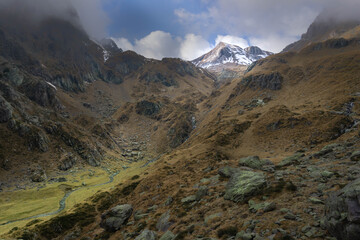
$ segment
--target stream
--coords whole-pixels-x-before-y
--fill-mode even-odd
[[[10,224],[15,222],[33,219],[37,218],[50,216],[55,215],[59,213],[65,209],[66,205],[66,201],[69,196],[74,192],[86,187],[89,188],[96,187],[108,184],[113,182],[114,181],[114,177],[120,173],[118,172],[109,175],[109,181],[102,183],[90,186],[85,186],[74,189],[65,193],[64,197],[59,201],[59,207],[56,211],[45,213],[40,214],[32,216],[19,219],[13,220],[3,223],[0,224],[0,226],[2,226]]]

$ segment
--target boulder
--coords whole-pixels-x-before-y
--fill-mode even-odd
[[[100,226],[106,230],[107,231],[113,232],[118,230],[124,225],[125,225],[128,220],[132,214],[133,210],[132,206],[130,204],[127,204],[123,205],[118,205],[101,215],[102,220],[100,224]]]
[[[174,240],[176,237],[177,236],[170,231],[167,231],[167,232],[163,234],[161,238],[158,240]]]
[[[274,165],[270,160],[262,159],[261,159],[257,156],[247,156],[249,157],[242,158],[238,161],[239,165],[239,166],[243,166],[248,167],[254,169],[262,170],[265,165]]]
[[[146,229],[144,230],[143,230],[141,234],[134,239],[136,240],[156,240],[156,233],[152,231]]]
[[[169,221],[170,217],[170,211],[168,211],[166,212],[160,216],[160,217],[156,225],[156,227],[159,231],[164,232],[168,230],[169,228],[173,223]]]
[[[12,108],[10,104],[0,95],[0,123],[8,122],[12,117]]]
[[[75,155],[74,157],[70,152],[66,157],[66,158],[62,160],[60,165],[59,168],[58,166],[59,170],[66,171],[73,167],[76,163],[77,159]]]
[[[350,155],[350,160],[353,161],[360,161],[360,151],[357,151],[353,152],[351,156]]]
[[[305,156],[304,155],[303,153],[297,153],[291,156],[287,157],[280,162],[277,166],[279,168],[292,165],[298,165],[300,163],[300,159]]]
[[[266,187],[267,183],[265,175],[261,173],[249,171],[239,171],[232,175],[229,181],[226,186],[226,190],[225,192],[224,199],[233,201],[238,202],[244,203],[254,196],[258,194],[262,189]]]
[[[358,239],[360,235],[360,178],[345,186],[344,188],[333,193],[329,197],[325,202],[325,213],[324,222],[325,226],[330,234],[339,239],[347,240]]]

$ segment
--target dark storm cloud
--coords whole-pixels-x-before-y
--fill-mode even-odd
[[[106,36],[106,28],[108,19],[101,6],[101,0],[0,0],[0,9],[5,16],[16,16],[20,20],[27,23],[36,23],[44,19],[51,17],[59,18],[70,22],[77,27],[82,28],[93,38],[99,39]]]

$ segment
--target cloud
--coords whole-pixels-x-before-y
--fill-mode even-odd
[[[25,23],[36,23],[50,17],[62,19],[70,22],[75,26],[83,29],[87,32],[89,36],[96,39],[100,39],[106,36],[106,27],[109,21],[108,17],[101,7],[104,0],[0,0],[0,15],[8,17],[8,16],[17,18]]]
[[[286,36],[273,35],[269,35],[269,36],[257,38],[250,38],[249,40],[252,46],[257,46],[264,50],[275,52],[279,52],[283,50],[284,46],[286,46],[298,40],[298,38],[294,36],[290,36],[286,37]]]
[[[249,44],[247,40],[246,39],[235,36],[227,35],[226,36],[222,35],[218,35],[216,39],[215,38],[215,43],[216,45],[220,43],[221,42],[223,42],[239,46],[243,48],[245,48],[249,46]]]
[[[191,34],[187,34],[184,38],[172,36],[170,33],[162,31],[154,31],[149,34],[143,38],[138,40],[135,40],[133,44],[126,38],[112,38],[117,45],[124,50],[132,50],[148,58],[161,59],[164,57],[179,57],[186,60],[192,60],[211,50],[213,46],[207,41],[199,35]]]
[[[186,60],[192,60],[208,52],[212,49],[212,47],[208,41],[207,41],[202,37],[198,35],[192,34],[187,34],[182,42],[180,46],[180,57]]]
[[[236,42],[235,36],[245,36],[250,40],[250,45],[260,44],[268,48],[265,50],[277,51],[287,45],[290,41],[298,39],[307,29],[311,23],[323,8],[326,2],[331,0],[319,0],[315,1],[311,0],[255,0],[251,1],[245,0],[216,0],[210,2],[206,10],[202,12],[193,13],[183,9],[178,9],[175,13],[179,22],[189,28],[196,34],[205,36],[209,35],[208,23],[211,23],[211,34],[222,31],[224,36],[228,36],[225,41],[235,41],[234,43],[241,46],[246,46],[245,41],[240,40]],[[275,39],[283,39],[281,42],[276,42]],[[269,44],[264,44],[269,40]],[[280,43],[284,45],[280,47]],[[197,26],[196,28],[191,26]]]

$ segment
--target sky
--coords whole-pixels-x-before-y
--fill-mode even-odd
[[[78,16],[75,24],[79,24],[93,39],[99,40],[105,37],[111,37],[122,50],[133,50],[145,57],[159,59],[166,57],[178,57],[188,60],[194,59],[209,51],[221,41],[242,47],[257,46],[268,51],[279,52],[289,44],[298,40],[308,27],[323,10],[333,17],[342,18],[360,18],[360,0],[354,0],[0,0],[0,10],[11,11],[19,14],[22,18],[27,16],[37,19],[49,16],[57,16],[75,22],[73,14],[69,14],[69,9],[76,9]],[[330,17],[324,15],[324,19]]]
[[[302,33],[306,32],[307,28],[324,7],[329,0],[150,0],[103,0],[104,10],[109,18],[108,33],[122,50],[133,50],[147,57],[159,59],[163,57],[178,57],[188,60],[194,59],[209,51],[218,43],[222,41],[244,47],[255,45],[265,50],[279,52],[287,45],[299,39]]]

